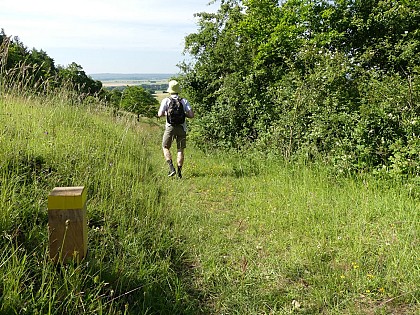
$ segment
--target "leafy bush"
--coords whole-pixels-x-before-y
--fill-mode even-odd
[[[281,3],[268,1],[230,1],[222,5],[216,14],[200,14],[199,31],[187,37],[186,48],[195,58],[193,63],[183,65],[183,82],[197,111],[198,120],[192,126],[192,137],[200,147],[242,148],[254,146],[262,151],[289,159],[321,160],[329,162],[340,172],[348,173],[375,170],[392,171],[393,175],[417,176],[418,155],[412,152],[417,148],[419,105],[419,78],[418,67],[420,6],[413,2],[372,1],[362,5],[356,1],[286,1]]]

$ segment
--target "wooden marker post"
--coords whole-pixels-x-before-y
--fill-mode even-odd
[[[87,252],[87,224],[86,205],[87,195],[84,187],[55,187],[48,196],[48,212],[49,240],[50,258],[56,262],[58,261],[63,262],[74,260],[78,262],[86,256]]]

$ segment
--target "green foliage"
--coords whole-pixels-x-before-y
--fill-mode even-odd
[[[115,114],[119,109],[121,104],[122,95],[122,91],[119,89],[113,89],[111,90],[104,90],[105,94],[105,99],[108,104],[113,108]]]
[[[418,54],[420,50],[420,34],[418,30],[418,26],[420,22],[420,7],[418,1],[394,1],[388,0],[354,1],[342,0],[340,1],[335,1],[335,20],[333,25],[343,36],[339,39],[341,43],[335,42],[335,44],[360,62],[365,69],[379,68],[385,70],[392,70],[401,73],[414,66],[418,66],[420,61]]]
[[[420,101],[419,78],[416,74],[414,82],[409,78],[398,75],[384,75],[377,79],[376,74],[373,79],[370,75],[363,83],[363,96],[361,100],[360,119],[354,130],[354,141],[358,149],[361,162],[367,163],[366,159],[375,159],[373,164],[379,166],[384,170],[388,168],[392,169],[391,175],[419,176],[420,155],[411,153],[418,148],[418,142],[420,131],[418,119],[420,112]]]
[[[82,67],[74,62],[73,62],[66,67],[58,67],[58,76],[60,80],[62,85],[70,85],[76,92],[82,96],[89,95],[97,95],[101,92],[102,86],[102,82],[94,80],[88,76],[87,76]]]
[[[281,2],[266,0],[262,1],[227,1],[222,3],[218,12],[213,14],[200,14],[198,33],[187,36],[185,50],[195,57],[192,63],[182,65],[184,85],[198,117],[192,125],[192,137],[200,147],[240,148],[255,145],[263,151],[289,158],[327,161],[334,164],[338,171],[347,173],[372,170],[407,176],[418,176],[419,155],[410,154],[409,144],[416,146],[419,131],[417,127],[420,100],[418,88],[420,59],[420,40],[418,28],[420,21],[420,5],[415,1],[328,1],[290,0]],[[409,167],[403,166],[405,158],[409,159]]]
[[[139,86],[127,86],[122,93],[120,105],[121,108],[127,111],[137,114],[138,118],[141,116],[148,117],[152,117],[156,116],[157,110],[158,102],[151,92]],[[115,98],[117,94],[113,94]]]
[[[15,91],[26,94],[29,90],[43,95],[56,92],[54,90],[64,88],[77,94],[80,102],[89,96],[104,98],[104,92],[102,89],[102,83],[87,76],[82,67],[74,62],[66,66],[56,66],[53,59],[43,50],[38,51],[34,47],[31,51],[22,43],[18,37],[11,38],[6,35],[3,28],[0,33],[0,57],[1,65],[0,70],[1,88],[6,91]]]

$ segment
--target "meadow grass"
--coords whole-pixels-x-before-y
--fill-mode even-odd
[[[302,314],[415,314],[418,306],[419,259],[418,252],[419,202],[409,198],[409,194],[397,184],[386,187],[379,181],[373,179],[357,180],[332,177],[326,168],[283,163],[250,156],[235,155],[231,157],[213,155],[205,156],[194,151],[190,157],[191,171],[184,184],[185,193],[176,208],[188,233],[192,255],[191,260],[194,277],[193,286],[202,293],[203,297],[212,308],[210,312],[220,314],[287,314],[296,312]]]
[[[360,179],[335,177],[323,166],[310,166],[269,159],[253,153],[203,152],[188,144],[182,181],[166,177],[167,171],[160,147],[163,121],[145,120],[139,123],[129,115],[112,116],[106,109],[96,106],[70,106],[59,99],[17,98],[3,95],[0,99],[0,122],[4,127],[0,132],[0,229],[0,314],[416,314],[418,308],[419,258],[418,253],[419,211],[418,200],[411,197],[402,184],[385,182],[367,176]],[[55,186],[86,186],[88,193],[89,255],[82,263],[56,266],[48,259],[47,195]]]
[[[149,134],[133,122],[130,116],[113,118],[104,111],[97,108],[66,106],[54,101],[50,103],[12,98],[1,100],[0,120],[4,128],[1,133],[0,143],[2,148],[0,161],[1,199],[0,218],[2,255],[0,265],[1,274],[0,283],[0,313],[52,314],[113,313],[157,313],[159,309],[174,313],[189,306],[179,306],[171,292],[177,287],[171,269],[178,263],[176,241],[166,225],[170,220],[160,202],[162,191],[156,183],[157,175],[146,142]],[[79,266],[54,267],[47,257],[48,240],[46,199],[50,191],[56,186],[85,186],[88,192],[89,242],[89,257]]]

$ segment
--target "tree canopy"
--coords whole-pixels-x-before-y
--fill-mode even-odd
[[[127,86],[122,93],[120,107],[130,112],[137,114],[138,120],[140,116],[151,117],[156,116],[156,109],[158,102],[151,92],[139,86]]]
[[[74,62],[66,66],[56,66],[54,60],[44,51],[33,48],[29,49],[22,43],[18,37],[11,38],[5,34],[4,28],[0,31],[0,44],[2,55],[0,69],[2,70],[1,75],[6,75],[13,80],[12,85],[19,85],[15,82],[20,82],[25,87],[41,93],[50,88],[65,87],[74,91],[83,99],[89,96],[98,96],[102,94],[102,83],[89,77],[84,71],[82,67]]]
[[[1,78],[8,78],[10,82],[6,82],[11,88],[22,87],[38,93],[44,93],[56,89],[63,89],[76,93],[71,96],[79,101],[88,103],[94,98],[98,98],[114,108],[114,110],[122,109],[134,113],[138,116],[153,117],[156,113],[156,108],[158,103],[150,91],[138,86],[127,86],[121,91],[116,90],[110,91],[103,89],[101,81],[95,80],[86,74],[82,66],[74,62],[66,66],[60,65],[56,66],[53,59],[43,50],[38,50],[34,48],[30,50],[22,43],[18,37],[12,38],[6,35],[3,28],[0,33],[0,78],[4,85],[7,80]]]
[[[272,153],[290,158],[321,159],[331,161],[342,171],[385,168],[399,174],[420,174],[420,120],[419,94],[420,46],[420,2],[404,0],[341,0],[335,1],[313,0],[289,0],[285,1],[263,0],[224,0],[216,13],[199,13],[198,31],[186,37],[185,51],[194,57],[192,62],[182,64],[183,83],[198,115],[191,134],[199,145],[238,148],[250,145]]]

